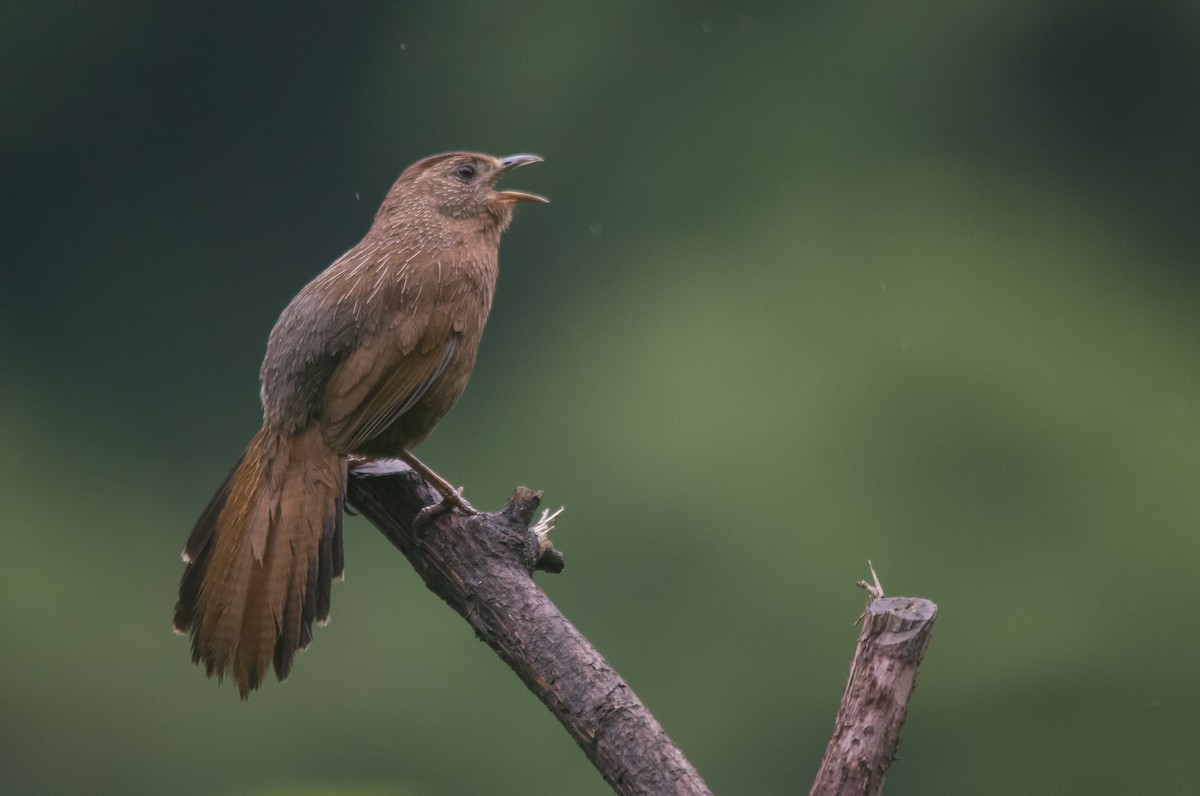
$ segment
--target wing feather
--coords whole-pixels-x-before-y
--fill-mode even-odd
[[[430,312],[425,323],[419,318],[409,317],[394,323],[384,332],[352,352],[334,371],[327,386],[321,425],[327,441],[334,450],[347,453],[357,451],[366,443],[381,434],[413,408],[437,381],[454,357],[459,337],[446,314],[435,310]]]

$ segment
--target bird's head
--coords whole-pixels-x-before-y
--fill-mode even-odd
[[[522,154],[499,158],[484,154],[463,152],[451,152],[427,157],[413,164],[401,174],[379,214],[393,217],[428,218],[431,214],[471,225],[482,223],[484,228],[505,229],[511,220],[514,206],[519,202],[548,203],[547,199],[538,195],[519,191],[497,189],[496,183],[502,176],[519,167],[543,161],[538,155]]]

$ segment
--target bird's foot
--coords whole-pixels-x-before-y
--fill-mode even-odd
[[[465,515],[474,515],[479,513],[462,495],[461,487],[445,494],[441,501],[424,507],[416,516],[413,523],[414,530],[419,530],[433,520],[452,510],[457,509]]]

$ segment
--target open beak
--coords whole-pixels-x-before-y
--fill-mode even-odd
[[[519,167],[544,161],[541,157],[533,154],[520,154],[506,157],[501,160],[501,166],[496,172],[497,179],[503,175]],[[497,191],[495,195],[499,199],[516,202],[520,201],[542,203],[550,203],[547,198],[534,194],[518,191]]]

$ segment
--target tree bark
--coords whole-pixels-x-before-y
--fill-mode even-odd
[[[372,523],[406,556],[428,587],[461,615],[561,722],[611,787],[619,794],[711,794],[702,779],[639,699],[599,653],[558,610],[531,577],[535,568],[555,572],[562,569],[562,558],[545,537],[553,520],[544,516],[533,530],[529,527],[541,495],[518,487],[502,511],[468,516],[448,511],[413,529],[418,511],[441,500],[439,495],[399,461],[379,461],[354,463],[348,485],[348,503]]]
[[[900,729],[905,719],[908,701],[913,691],[919,666],[929,642],[938,607],[928,600],[903,597],[884,597],[877,581],[875,587],[862,584],[871,593],[847,684],[835,723],[834,733],[809,796],[875,795],[882,792],[887,771],[896,754]]]

